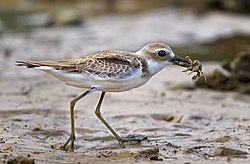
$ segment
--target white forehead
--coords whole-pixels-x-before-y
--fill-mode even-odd
[[[169,46],[167,47],[157,48],[151,49],[156,52],[157,52],[161,50],[167,51],[168,52],[172,52],[172,50]]]

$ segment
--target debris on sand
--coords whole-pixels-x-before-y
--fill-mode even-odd
[[[153,155],[158,155],[159,153],[159,148],[155,147],[152,148],[140,151],[139,150],[139,154],[143,156],[145,158],[149,157]]]
[[[35,125],[32,129],[33,132],[40,131],[42,128],[41,123],[40,125],[39,123]]]
[[[152,148],[147,149],[143,150],[137,152],[139,153],[135,155],[134,158],[138,160],[143,159],[147,159],[155,161],[162,161],[163,159],[164,158],[160,157],[159,149],[158,147],[154,147]]]
[[[217,147],[212,154],[214,156],[236,156],[243,155],[247,155],[248,153],[244,151],[234,149],[225,147]]]
[[[156,155],[154,155],[150,157],[150,160],[157,161],[163,161],[163,158],[160,157]]]
[[[223,143],[231,141],[237,141],[240,139],[236,137],[232,137],[227,135],[225,136],[223,136],[212,140],[206,141],[209,142],[218,142]]]
[[[218,90],[233,90],[246,94],[250,94],[250,53],[249,51],[245,51],[237,54],[235,58],[231,61],[224,62],[222,65],[223,70],[216,70],[212,73],[208,75],[207,76],[207,83],[204,82],[204,76],[203,76],[196,81],[195,82],[197,87],[204,87],[213,89]]]
[[[11,164],[35,164],[35,160],[29,157],[31,156],[29,154],[26,156],[19,155],[15,157],[12,155],[6,155],[8,154],[5,155],[2,157],[1,158],[4,163]]]
[[[117,152],[113,151],[101,151],[103,152],[98,152],[100,153],[96,156],[99,158],[104,158],[102,157],[107,158],[108,158],[112,160],[119,160],[128,158],[133,157],[134,154],[130,152],[126,151]]]
[[[151,116],[154,120],[158,120],[162,121],[171,122],[175,119],[175,116],[168,114],[151,114]]]

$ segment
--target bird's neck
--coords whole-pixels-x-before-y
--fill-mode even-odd
[[[157,73],[164,68],[165,68],[165,65],[163,64],[159,64],[158,62],[151,59],[148,59],[147,62],[148,70],[151,76],[155,75]]]

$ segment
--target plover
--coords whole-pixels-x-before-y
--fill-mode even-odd
[[[72,59],[58,60],[34,61],[17,61],[15,65],[22,66],[26,66],[29,68],[34,68],[48,73],[63,81],[68,85],[83,88],[88,88],[85,92],[70,101],[71,125],[71,133],[69,138],[61,148],[65,150],[68,143],[72,151],[74,149],[75,133],[74,111],[74,107],[77,101],[95,91],[100,91],[101,95],[96,107],[95,112],[96,115],[115,137],[118,141],[121,147],[125,148],[124,142],[133,140],[140,141],[144,139],[143,137],[130,136],[126,138],[121,137],[108,123],[103,117],[100,110],[102,102],[106,92],[121,92],[130,90],[141,86],[147,82],[151,77],[167,66],[172,64],[187,67],[191,66],[190,60],[181,58],[175,55],[169,46],[163,43],[150,43],[143,47],[138,52],[119,51],[113,50],[97,51],[78,57]]]

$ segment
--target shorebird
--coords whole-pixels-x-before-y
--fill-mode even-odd
[[[78,57],[72,59],[58,60],[34,61],[16,61],[16,66],[24,66],[44,71],[63,81],[68,85],[83,88],[88,88],[85,92],[70,101],[71,125],[71,133],[69,139],[60,147],[66,151],[66,147],[69,143],[69,149],[74,151],[75,132],[74,107],[77,101],[95,91],[100,91],[101,95],[96,107],[95,112],[96,115],[115,137],[119,143],[121,147],[125,148],[124,142],[133,140],[138,141],[145,139],[145,137],[139,136],[139,137],[131,135],[126,138],[120,136],[108,123],[103,117],[100,110],[106,92],[121,92],[130,90],[141,86],[147,82],[151,77],[167,66],[172,64],[185,67],[189,67],[191,64],[190,60],[181,58],[175,55],[169,46],[163,43],[149,43],[136,52],[121,51],[111,50],[97,51]]]

